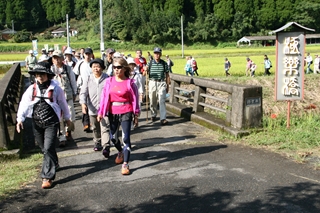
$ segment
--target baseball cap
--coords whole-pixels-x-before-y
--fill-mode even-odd
[[[33,50],[29,50],[29,54],[33,53]]]
[[[53,56],[63,57],[63,55],[61,51],[62,50],[55,50],[52,55]]]
[[[115,49],[112,48],[108,48],[106,51],[106,53],[110,54],[111,53],[115,53]]]
[[[154,48],[154,53],[161,53],[162,52],[161,48],[157,47]]]
[[[88,53],[93,54],[93,52],[91,48],[85,48],[84,52],[85,54]]]

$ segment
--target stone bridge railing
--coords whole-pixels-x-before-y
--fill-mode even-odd
[[[173,113],[212,129],[219,129],[228,132],[237,137],[244,135],[249,134],[251,128],[259,128],[262,124],[262,87],[256,86],[240,85],[232,84],[201,78],[175,74],[170,74],[171,81],[169,103],[167,103],[167,110]]]
[[[0,148],[8,149],[15,148],[19,147],[19,140],[18,136],[15,131],[16,115],[20,98],[20,92],[22,88],[22,84],[21,82],[22,78],[20,65],[19,63],[15,63],[0,81]]]

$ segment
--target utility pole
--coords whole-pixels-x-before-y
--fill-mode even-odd
[[[70,47],[70,42],[69,27],[68,14],[66,14],[66,23],[67,37],[67,47]]]
[[[11,20],[12,24],[12,34],[14,34],[14,20]]]
[[[103,52],[105,48],[104,45],[103,29],[103,9],[102,0],[99,0],[100,6],[100,39],[101,39],[100,43],[101,59],[102,57],[102,50]]]
[[[183,15],[181,15],[181,38],[182,52],[182,58],[184,58],[184,47],[183,32]]]

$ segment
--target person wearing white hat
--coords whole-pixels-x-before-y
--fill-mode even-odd
[[[69,46],[65,51],[64,54],[65,58],[63,62],[65,64],[71,67],[72,68],[72,72],[76,64],[75,60],[73,60],[73,55],[72,50]]]
[[[112,76],[113,76],[113,67],[111,63],[107,69],[107,72],[106,72],[109,77]],[[123,58],[123,57],[120,52],[115,52],[114,54],[113,52],[112,59],[113,62],[113,59],[118,58]]]
[[[37,60],[36,56],[34,56],[34,54],[33,50],[29,50],[29,55],[27,56],[25,60],[26,64],[26,67],[28,71],[33,70],[33,68],[38,61]],[[30,75],[30,81],[32,85],[35,81],[35,77],[32,75]]]

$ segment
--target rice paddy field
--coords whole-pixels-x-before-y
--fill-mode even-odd
[[[185,74],[184,67],[186,63],[185,57],[191,55],[196,59],[199,68],[198,72],[201,77],[224,77],[224,60],[227,56],[232,65],[230,71],[232,76],[240,77],[245,75],[246,59],[248,57],[256,63],[258,67],[256,72],[256,76],[261,76],[264,72],[263,62],[264,60],[263,56],[267,54],[274,66],[270,69],[273,74],[276,61],[275,56],[275,46],[270,47],[245,47],[223,48],[201,49],[184,48],[183,57],[181,50],[171,50],[163,49],[163,54],[162,58],[165,58],[165,55],[169,55],[174,63],[173,72],[179,74]],[[0,61],[23,61],[27,55],[27,51],[22,53],[0,53]],[[308,45],[305,52],[310,52],[312,56],[320,51],[320,45]],[[130,54],[135,57],[135,51],[127,51],[124,49],[117,49],[117,51],[122,52],[126,55]],[[143,49],[143,55],[146,56],[147,51],[152,52],[152,49]],[[100,57],[101,53],[95,49],[94,53],[96,57]],[[41,49],[41,44],[37,46]]]

